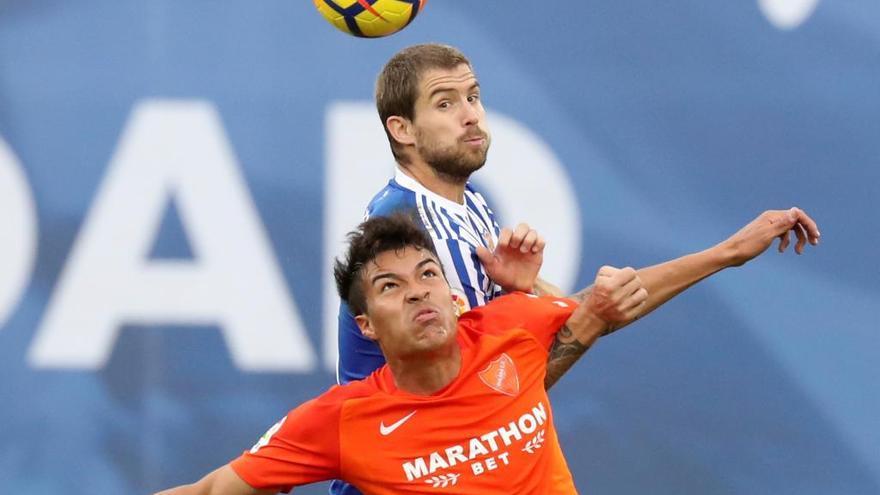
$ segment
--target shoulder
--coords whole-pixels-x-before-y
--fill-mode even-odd
[[[376,388],[371,386],[362,379],[345,384],[332,386],[323,393],[312,399],[305,402],[288,412],[279,425],[282,437],[293,437],[308,438],[326,435],[331,431],[335,431],[334,425],[338,423],[342,410],[350,401],[371,396],[376,392]]]
[[[347,401],[371,396],[380,391],[376,385],[376,380],[374,376],[370,375],[363,379],[349,382],[345,384],[332,386],[326,391],[315,399],[317,403],[326,407],[339,407]]]
[[[368,217],[389,215],[394,212],[411,210],[416,208],[416,196],[414,192],[401,186],[392,179],[385,187],[376,194],[370,202],[367,208],[367,215]]]
[[[483,333],[498,333],[505,332],[513,328],[519,328],[532,331],[545,329],[554,331],[559,328],[577,307],[577,302],[566,298],[559,298],[551,296],[537,296],[520,292],[514,292],[494,299],[485,305],[473,309],[463,314],[459,320],[462,325]]]
[[[571,311],[578,306],[577,302],[571,299],[544,295],[540,296],[518,291],[500,296],[489,303],[473,310],[462,316],[462,318],[471,313],[482,316],[500,313],[509,314],[527,314],[531,312],[544,312],[559,309]]]

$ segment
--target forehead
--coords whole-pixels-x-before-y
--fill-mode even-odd
[[[383,273],[407,273],[413,270],[420,263],[427,258],[439,264],[433,254],[426,249],[420,249],[408,246],[402,249],[385,251],[381,253],[370,263],[365,266],[365,278],[368,280],[373,276]]]
[[[432,93],[439,91],[451,89],[468,89],[478,84],[477,78],[470,66],[466,64],[461,64],[451,69],[437,68],[428,69],[422,75],[419,82],[419,97],[430,97]]]

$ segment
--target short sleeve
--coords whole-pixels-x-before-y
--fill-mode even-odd
[[[465,313],[460,319],[460,323],[484,334],[501,334],[513,329],[523,329],[532,334],[546,350],[549,347],[555,335],[579,304],[571,299],[548,296],[537,296],[520,292],[515,292],[495,299],[484,306]]]
[[[320,397],[303,404],[290,412],[263,435],[255,446],[230,463],[232,468],[248,485],[258,489],[272,489],[280,491],[290,491],[293,487],[319,481],[339,478],[339,416],[341,403]]]

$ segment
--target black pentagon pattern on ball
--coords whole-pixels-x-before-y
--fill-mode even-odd
[[[371,6],[380,0],[359,0],[347,8],[342,7],[333,0],[324,0],[325,4],[330,7],[342,16],[351,33],[355,36],[363,38],[371,38],[376,36],[370,36],[363,33],[357,23],[355,17],[367,10],[366,5]],[[402,29],[410,24],[417,15],[422,4],[426,3],[426,0],[398,0],[404,3],[408,3],[412,5],[410,17],[400,29]]]

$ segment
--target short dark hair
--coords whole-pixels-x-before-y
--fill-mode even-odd
[[[334,265],[334,276],[340,298],[347,304],[354,315],[364,314],[367,308],[362,279],[364,266],[373,261],[381,254],[388,251],[400,251],[407,247],[412,247],[419,250],[426,250],[438,258],[433,242],[425,231],[418,227],[411,216],[405,213],[400,212],[387,216],[379,216],[368,219],[359,225],[357,229],[348,234],[349,245],[344,260],[336,259]]]
[[[386,64],[377,78],[375,96],[377,108],[382,125],[388,137],[395,159],[401,161],[398,150],[398,144],[388,131],[386,121],[391,116],[400,116],[412,120],[414,116],[414,108],[418,95],[419,83],[423,74],[429,69],[453,69],[463,64],[470,67],[471,63],[463,53],[451,46],[433,43],[410,46],[395,54]]]

